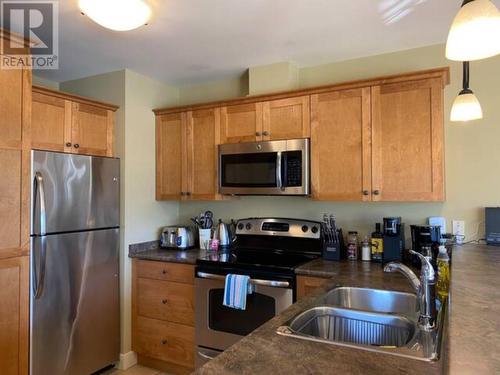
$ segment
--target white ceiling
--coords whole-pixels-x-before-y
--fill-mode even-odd
[[[100,27],[78,11],[77,0],[60,0],[60,50],[59,71],[37,71],[37,75],[51,80],[62,81],[127,68],[164,82],[177,85],[235,76],[252,66],[292,60],[302,66],[313,65],[445,42],[449,26],[460,5],[462,0],[146,0],[153,6],[154,15],[150,25],[130,32],[114,32]],[[498,7],[500,0],[494,0]]]

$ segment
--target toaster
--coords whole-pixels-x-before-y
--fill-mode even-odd
[[[195,239],[194,228],[187,226],[168,226],[163,228],[161,235],[160,242],[160,246],[164,248],[175,249],[187,249],[195,247]]]

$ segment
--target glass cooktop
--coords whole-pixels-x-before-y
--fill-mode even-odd
[[[300,253],[296,253],[277,250],[272,251],[268,250],[241,249],[237,249],[232,251],[207,253],[207,256],[198,259],[196,264],[204,264],[226,266],[252,268],[250,267],[261,268],[278,268],[292,270],[300,265],[317,258],[317,255],[312,255]]]

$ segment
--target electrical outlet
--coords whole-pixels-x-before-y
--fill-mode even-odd
[[[456,241],[458,244],[462,243],[465,237],[465,221],[461,220],[452,220],[452,227],[453,233],[456,237]]]

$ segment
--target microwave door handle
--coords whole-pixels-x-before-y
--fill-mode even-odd
[[[280,151],[277,152],[276,167],[276,175],[277,187],[281,189],[283,188],[282,179],[282,152]]]

